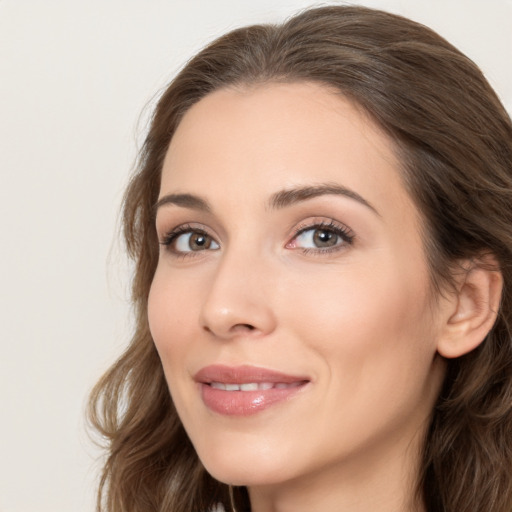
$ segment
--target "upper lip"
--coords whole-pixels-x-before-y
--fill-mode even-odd
[[[194,379],[197,382],[207,384],[214,382],[235,384],[252,383],[288,383],[305,382],[310,380],[309,378],[301,375],[292,375],[273,370],[263,368],[249,365],[233,366],[221,365],[217,364],[204,367],[195,374]]]

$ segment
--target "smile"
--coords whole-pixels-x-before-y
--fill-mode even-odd
[[[211,382],[209,385],[213,388],[222,390],[227,391],[244,391],[242,392],[251,391],[265,390],[276,389],[284,389],[301,386],[302,382],[286,383],[274,383],[270,382],[256,383],[258,382],[239,384],[224,383],[218,382]]]
[[[251,366],[230,367],[221,365],[213,365],[204,368],[195,375],[194,379],[199,385],[201,398],[205,406],[210,410],[221,415],[232,416],[247,416],[255,414],[279,403],[285,402],[293,397],[306,387],[310,379],[299,376],[295,376]]]

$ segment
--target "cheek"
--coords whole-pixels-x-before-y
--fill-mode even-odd
[[[165,289],[161,284],[161,280],[158,278],[159,272],[157,268],[150,290],[148,301],[148,321],[151,334],[161,358],[162,340],[166,339],[166,334],[169,329],[168,323],[165,319],[169,317],[168,313],[172,305],[169,304],[167,294]]]
[[[433,368],[435,352],[434,335],[430,320],[427,282],[420,275],[406,277],[398,272],[379,273],[378,277],[369,272],[348,272],[329,282],[316,281],[315,292],[305,296],[296,296],[294,310],[308,312],[300,316],[290,312],[290,319],[295,318],[294,329],[295,337],[302,339],[310,351],[310,360],[318,362],[315,368],[320,368],[318,379],[324,390],[325,416],[322,421],[326,425],[336,425],[340,431],[354,433],[353,441],[400,430],[400,426],[412,421],[416,426],[429,414],[434,392],[438,384]]]
[[[197,302],[197,289],[183,282],[179,275],[170,275],[168,268],[162,266],[157,268],[148,299],[148,318],[150,331],[156,348],[162,363],[164,374],[174,403],[181,415],[188,415],[187,411],[190,406],[190,392],[189,385],[191,377],[188,371],[189,366],[187,362],[192,354],[201,353],[197,333],[198,320],[197,311],[193,309]]]
[[[195,302],[191,296],[191,287],[180,286],[179,276],[169,276],[167,269],[158,266],[151,287],[148,299],[148,319],[151,334],[160,357],[165,362],[164,369],[165,371],[169,363],[173,363],[185,344],[180,344],[179,340],[186,339],[185,332],[191,329],[191,325],[197,325],[197,317],[192,319],[192,306]]]
[[[427,372],[435,351],[434,334],[429,310],[428,278],[423,272],[399,268],[381,261],[381,265],[366,266],[359,269],[353,267],[341,270],[328,276],[309,276],[304,287],[310,293],[294,294],[288,312],[288,325],[292,325],[296,337],[302,338],[328,365],[333,378],[343,378],[348,375],[354,375],[353,382],[372,382],[396,379],[405,383],[422,365]],[[367,375],[367,379],[360,378],[362,371]],[[305,312],[297,316],[297,311]]]

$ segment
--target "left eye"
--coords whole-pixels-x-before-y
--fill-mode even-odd
[[[293,242],[293,248],[314,249],[327,249],[335,247],[345,243],[349,243],[350,241],[349,237],[336,228],[316,226],[302,230],[295,238]]]
[[[219,248],[219,245],[206,233],[198,231],[189,231],[176,236],[173,241],[173,249],[177,252],[181,253],[206,250],[214,250]]]

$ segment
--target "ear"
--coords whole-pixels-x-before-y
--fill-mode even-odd
[[[464,271],[457,279],[457,284],[455,295],[449,299],[450,305],[449,315],[438,340],[437,349],[439,354],[447,358],[455,358],[463,355],[475,349],[485,338],[495,323],[500,305],[503,283],[503,278],[495,257],[489,253],[480,258],[462,263]]]

